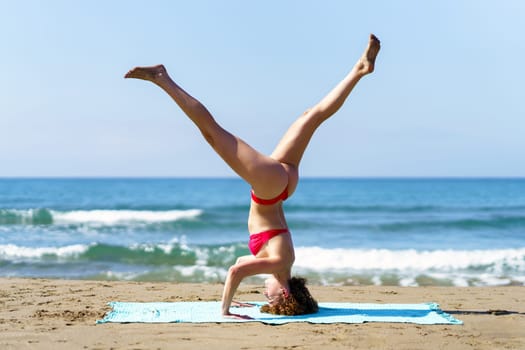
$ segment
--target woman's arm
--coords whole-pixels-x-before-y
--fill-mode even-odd
[[[234,265],[230,267],[225,283],[222,298],[222,315],[227,316],[238,316],[240,315],[231,314],[229,310],[234,295],[241,281],[246,277],[258,274],[267,273],[273,273],[282,269],[284,264],[282,259],[274,257],[270,258],[261,258],[246,260]]]

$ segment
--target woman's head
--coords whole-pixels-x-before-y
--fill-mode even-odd
[[[289,293],[280,284],[276,279],[272,278],[266,281],[266,289],[264,294],[268,300],[268,304],[261,306],[261,312],[283,315],[301,315],[314,313],[318,311],[318,306],[316,301],[311,295],[306,286],[306,279],[297,277],[293,277],[288,281],[289,287]]]

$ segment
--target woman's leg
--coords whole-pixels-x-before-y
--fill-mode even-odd
[[[129,71],[124,77],[129,78],[135,78],[150,81],[164,89],[199,129],[206,140],[211,146],[234,171],[251,185],[257,193],[266,198],[271,198],[282,192],[288,181],[287,174],[281,163],[260,153],[240,139],[227,131],[220,126],[202,103],[187,93],[170,78],[164,66],[159,65],[148,67],[137,67]]]
[[[326,96],[316,105],[312,108],[308,110],[293,123],[281,140],[274,151],[271,156],[275,159],[292,167],[296,173],[303,154],[313,134],[318,127],[341,107],[346,99],[360,79],[373,71],[376,58],[380,48],[380,41],[371,33],[368,45],[361,57],[347,76]],[[291,184],[292,192],[295,187],[295,184]]]

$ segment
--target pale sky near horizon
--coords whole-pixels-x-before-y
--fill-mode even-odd
[[[163,63],[177,83],[203,102],[222,125],[264,153],[270,153],[290,123],[306,109],[320,100],[351,68],[364,49],[370,31],[381,39],[382,47],[374,74],[361,81],[340,111],[317,131],[303,159],[301,175],[357,177],[422,176],[525,176],[525,67],[525,25],[525,1],[313,1],[82,1],[0,1],[0,74],[0,177],[67,176],[235,176],[215,153],[174,103],[158,87],[143,81],[122,79],[132,66]]]

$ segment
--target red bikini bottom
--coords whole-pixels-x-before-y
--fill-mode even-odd
[[[250,250],[254,256],[259,252],[264,245],[266,243],[272,238],[280,234],[289,232],[288,229],[273,229],[250,235],[248,246]]]

